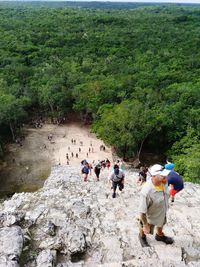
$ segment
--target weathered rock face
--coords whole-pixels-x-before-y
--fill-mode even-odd
[[[158,267],[163,266],[200,266],[200,226],[199,222],[200,214],[200,186],[189,183],[185,184],[185,189],[177,195],[175,203],[170,207],[168,215],[168,223],[165,228],[165,233],[170,235],[176,240],[172,246],[167,246],[156,241],[152,236],[148,236],[151,248],[141,248],[138,238],[137,212],[139,201],[139,193],[140,189],[136,184],[136,174],[132,171],[126,171],[126,183],[124,192],[117,195],[117,199],[112,199],[110,187],[107,180],[107,170],[102,171],[100,183],[92,175],[89,182],[83,182],[78,169],[67,166],[53,168],[51,175],[45,183],[43,188],[37,192],[16,194],[9,200],[2,204],[0,212],[0,267],[10,266],[45,267],[55,266],[60,267],[82,267],[86,266],[93,267],[115,267],[122,266],[126,267],[139,266],[143,267],[150,266]]]

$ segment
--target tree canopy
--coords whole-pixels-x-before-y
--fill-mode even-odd
[[[125,158],[139,156],[142,149],[168,154],[175,162],[179,171],[188,178],[200,182],[198,177],[200,168],[196,161],[198,154],[200,127],[200,52],[199,48],[200,38],[200,8],[169,5],[163,6],[152,5],[144,6],[136,5],[134,9],[112,9],[80,9],[65,7],[19,4],[21,5],[0,4],[0,139],[2,144],[9,136],[14,139],[18,128],[37,110],[48,116],[54,117],[67,116],[70,112],[75,111],[90,119],[93,124],[92,129],[106,142],[115,147],[119,154]],[[190,154],[190,162],[186,160]],[[183,151],[182,144],[186,145]],[[193,143],[190,139],[191,132]]]

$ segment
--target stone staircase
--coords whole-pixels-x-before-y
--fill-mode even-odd
[[[166,245],[156,241],[153,236],[149,235],[148,240],[151,247],[142,249],[138,239],[138,228],[137,213],[139,202],[140,187],[136,185],[137,173],[130,169],[125,170],[126,180],[124,192],[118,192],[117,197],[113,200],[108,178],[108,170],[103,170],[98,183],[93,173],[90,177],[88,182],[83,182],[79,167],[57,166],[52,169],[50,177],[46,180],[44,187],[37,192],[16,194],[9,200],[4,202],[0,208],[0,267],[10,266],[43,267],[119,267],[146,267],[150,266],[157,267],[171,267],[200,266],[200,186],[189,183],[185,183],[185,189],[178,194],[174,204],[170,207],[168,215],[168,222],[164,230],[166,234],[172,236],[176,242],[172,245]],[[6,250],[7,244],[15,244],[8,254]],[[11,235],[14,231],[15,235]]]

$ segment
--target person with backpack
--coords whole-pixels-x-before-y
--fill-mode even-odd
[[[81,172],[83,176],[84,182],[87,182],[89,172],[91,176],[91,168],[88,162],[85,162],[84,166],[82,167]]]
[[[116,190],[118,186],[120,192],[121,191],[122,191],[124,187],[124,181],[125,175],[123,171],[119,169],[119,167],[116,163],[114,166],[114,170],[111,174],[109,178],[109,179],[112,183],[112,185],[111,189],[113,189],[113,192],[112,197],[115,198],[116,198]]]

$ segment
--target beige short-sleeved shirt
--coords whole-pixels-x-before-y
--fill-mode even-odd
[[[156,226],[161,227],[165,224],[166,218],[166,212],[167,214],[169,195],[168,187],[166,184],[164,191],[156,191],[151,179],[150,178],[143,186],[141,192],[139,208],[139,212],[142,213],[146,214],[147,219],[148,223]]]

